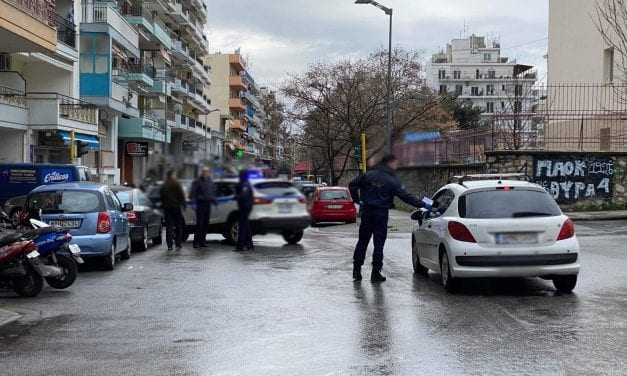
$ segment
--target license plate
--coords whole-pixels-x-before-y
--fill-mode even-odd
[[[538,244],[538,235],[535,233],[502,233],[495,235],[496,244],[508,245],[515,244]]]
[[[75,244],[70,244],[69,247],[69,249],[73,256],[74,255],[80,255],[81,251],[79,246]]]
[[[278,212],[281,214],[287,214],[292,212],[292,205],[290,204],[278,204]]]
[[[80,228],[81,224],[81,219],[76,219],[78,220],[52,220],[48,221],[48,224],[52,226],[57,226],[63,228],[71,229],[75,229]]]
[[[330,209],[341,209],[344,207],[341,205],[328,205],[327,208]]]

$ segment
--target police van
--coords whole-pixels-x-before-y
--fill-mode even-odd
[[[275,234],[281,234],[288,244],[297,244],[303,237],[304,231],[312,222],[306,206],[306,197],[290,182],[281,179],[251,178],[250,183],[253,189],[254,201],[254,206],[250,216],[251,227],[254,235]],[[235,194],[238,178],[222,178],[214,180],[217,204],[211,208],[211,216],[207,232],[221,234],[231,243],[236,243],[238,235],[238,207]],[[194,202],[189,202],[184,213],[186,226],[185,239],[195,232],[196,220]],[[157,184],[147,191],[149,198],[157,204],[160,200],[159,195],[161,184]],[[181,181],[187,197],[192,184],[188,181]]]

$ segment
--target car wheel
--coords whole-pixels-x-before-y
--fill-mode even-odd
[[[419,252],[415,241],[413,237],[412,238],[412,262],[414,274],[425,276],[429,275],[428,274],[429,269],[425,267],[420,263]]]
[[[568,275],[564,276],[558,276],[553,279],[553,283],[557,291],[561,293],[571,293],[574,289],[577,283],[578,275]]]
[[[299,231],[287,231],[282,234],[283,237],[285,241],[289,244],[294,245],[300,242],[304,236],[304,232],[305,231],[301,230]]]
[[[105,269],[110,271],[115,269],[116,260],[115,249],[115,244],[112,243],[110,252],[104,259],[104,265]]]
[[[232,219],[227,223],[225,231],[223,235],[229,244],[236,244],[238,239],[239,233],[239,224],[237,220]]]
[[[76,262],[72,258],[62,255],[57,254],[57,266],[63,270],[63,275],[59,277],[53,278],[52,277],[46,278],[46,281],[50,287],[57,289],[64,289],[72,285],[77,278],[78,270],[78,266]]]
[[[448,255],[446,251],[443,251],[440,260],[440,268],[442,280],[442,284],[447,292],[452,293],[456,292],[458,285],[458,280],[451,275],[450,268],[450,264]]]
[[[130,241],[126,249],[120,253],[120,259],[122,260],[126,260],[130,259],[131,255],[131,246]]]
[[[146,226],[145,228],[144,226],[142,239],[140,241],[136,241],[131,244],[133,252],[145,252],[148,247],[148,232]]]
[[[161,226],[160,225],[158,234],[156,237],[152,238],[152,244],[155,245],[161,245],[163,241],[162,235],[163,231],[163,227]]]

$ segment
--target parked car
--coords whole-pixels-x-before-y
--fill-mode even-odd
[[[302,182],[295,183],[295,187],[309,200],[311,199],[313,194],[316,190],[317,188],[323,186],[320,184],[314,183],[306,181],[300,181]]]
[[[314,193],[312,199],[309,203],[308,207],[312,218],[312,224],[317,224],[323,222],[338,222],[355,223],[357,216],[357,210],[348,189],[343,187],[318,187]]]
[[[426,274],[429,269],[441,272],[443,287],[452,292],[462,283],[464,278],[483,277],[539,277],[552,280],[558,291],[568,293],[575,288],[580,267],[579,260],[579,246],[573,222],[563,214],[555,201],[541,186],[524,181],[508,180],[484,175],[473,181],[462,181],[444,186],[433,197],[433,210],[416,212],[411,216],[420,223],[412,237],[412,261],[415,274]]]
[[[129,203],[133,205],[133,210],[125,213],[129,223],[131,246],[133,252],[141,252],[147,249],[150,241],[154,245],[162,244],[163,215],[140,189],[121,186],[113,186],[111,189],[123,205]]]
[[[71,244],[76,244],[80,247],[81,257],[86,258],[103,258],[105,267],[109,270],[114,269],[117,258],[128,259],[130,255],[129,226],[125,213],[133,210],[133,205],[129,203],[122,205],[110,188],[104,185],[92,183],[69,183],[37,187],[27,196],[25,211],[29,217],[38,219],[50,225],[69,229],[72,236]]]
[[[281,234],[286,241],[291,244],[296,244],[303,238],[304,230],[311,224],[311,219],[307,210],[305,197],[296,189],[292,183],[284,180],[259,178],[261,179],[251,179],[255,201],[254,208],[250,216],[251,224],[254,234],[263,234],[274,233]],[[214,180],[216,191],[217,206],[212,207],[208,232],[222,234],[231,244],[237,240],[238,228],[238,209],[235,197],[235,188],[238,182],[237,178],[223,178]],[[195,216],[194,203],[190,201],[184,213],[186,225],[186,239],[195,231]],[[162,183],[149,188],[148,196],[156,205],[160,205],[159,191]],[[183,185],[186,196],[192,183]]]
[[[14,197],[27,195],[33,189],[41,185],[45,185],[84,181],[88,181],[90,176],[88,167],[69,165],[45,164],[13,163],[7,164],[0,164],[0,204],[5,204],[6,201]],[[5,211],[11,216],[11,211]],[[14,205],[12,209],[19,208]]]

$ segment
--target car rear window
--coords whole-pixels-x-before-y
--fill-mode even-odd
[[[296,189],[292,183],[286,182],[265,182],[263,183],[258,183],[254,185],[255,189],[262,194],[266,195],[275,196],[279,195],[282,196],[295,196],[300,195],[300,192]]]
[[[512,188],[510,189],[504,189],[474,192],[461,197],[459,201],[459,213],[462,218],[481,219],[518,218],[540,217],[557,216],[561,215],[561,210],[555,201],[547,192],[543,191],[529,190]]]
[[[115,193],[119,200],[123,205],[127,203],[133,203],[132,196],[132,191],[130,190],[126,190],[128,191],[119,191],[115,192]]]
[[[29,209],[37,211],[41,209],[43,214],[54,214],[86,213],[104,211],[103,205],[98,192],[88,191],[49,191],[35,193],[30,196],[28,205]]]
[[[349,195],[347,191],[343,190],[325,190],[320,192],[320,199],[323,200],[347,200],[349,199]]]

